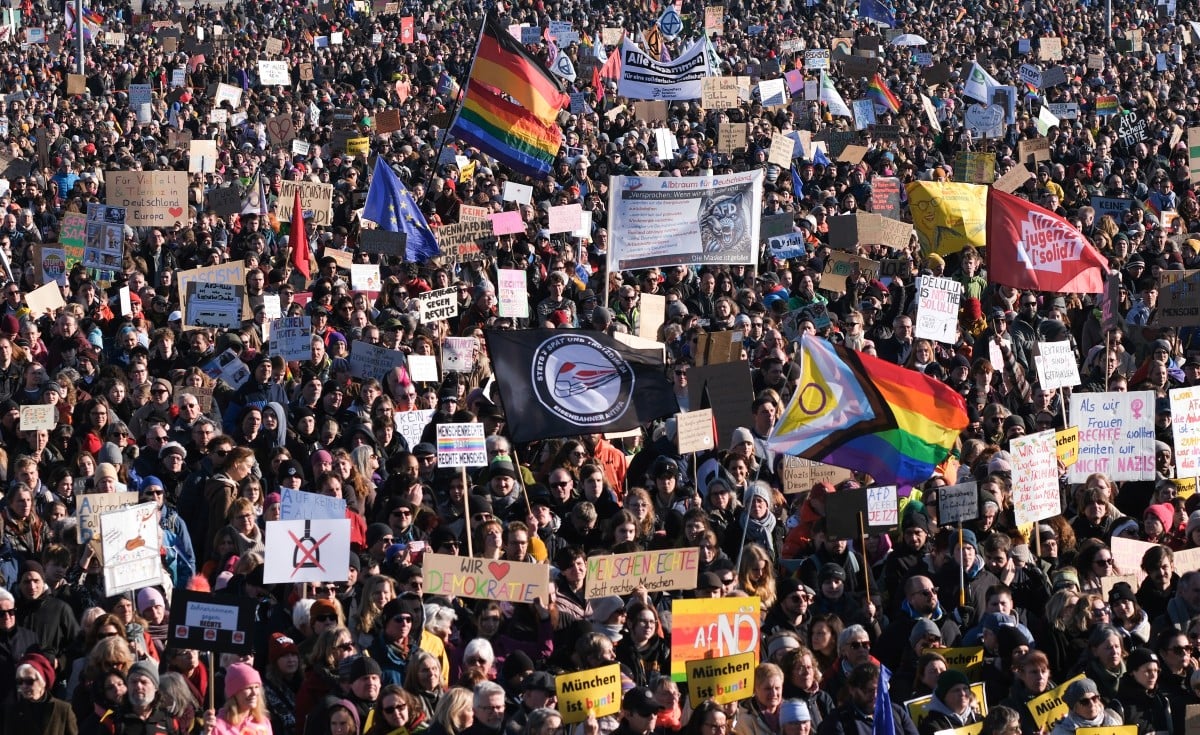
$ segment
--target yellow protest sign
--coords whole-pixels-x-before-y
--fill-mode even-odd
[[[1069,706],[1063,701],[1062,696],[1070,685],[1076,681],[1083,679],[1085,675],[1082,674],[1064,682],[1057,687],[1046,692],[1028,701],[1026,705],[1032,716],[1039,730],[1047,731],[1069,713]]]
[[[929,714],[928,707],[932,701],[932,694],[908,700],[903,702],[915,724],[919,729],[921,723]],[[979,705],[979,713],[981,717],[986,716],[988,710],[986,696],[983,683],[973,683],[971,687],[971,691]]]
[[[1178,478],[1174,481],[1178,487],[1178,496],[1185,499],[1196,492],[1197,484],[1197,478],[1193,477],[1191,478]]]
[[[720,705],[749,698],[753,693],[753,674],[756,663],[756,654],[751,652],[716,658],[688,661],[686,665],[688,689],[691,702],[697,703],[711,698]]]
[[[970,679],[978,678],[981,671],[984,658],[984,648],[980,646],[971,647],[949,648],[937,649],[937,653],[941,654],[946,660],[949,668],[963,672]]]
[[[1078,460],[1079,454],[1080,435],[1078,427],[1072,426],[1054,433],[1058,460],[1066,467],[1070,467]]]
[[[368,153],[370,149],[370,137],[354,137],[346,140],[346,154],[352,156]]]
[[[954,735],[978,735],[982,732],[983,722],[981,721],[969,725],[958,728],[954,728],[946,731],[938,731],[951,733]]]
[[[1095,727],[1083,727],[1075,729],[1078,735],[1138,735],[1138,725],[1121,725],[1123,726]]]
[[[608,666],[590,669],[570,674],[561,674],[556,677],[556,690],[559,710],[565,724],[574,724],[586,721],[590,713],[598,717],[615,714],[620,711],[621,695],[621,677],[619,664],[613,664]]]
[[[907,185],[910,209],[923,252],[944,255],[959,252],[964,246],[969,245],[979,248],[986,245],[986,207],[987,187],[973,184],[941,182],[914,182]]]

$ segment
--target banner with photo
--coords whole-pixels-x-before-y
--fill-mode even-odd
[[[708,58],[704,43],[697,43],[674,60],[664,62],[657,61],[627,37],[622,41],[619,89],[620,96],[638,100],[697,100],[703,97],[703,81],[709,74]]]
[[[761,205],[764,177],[762,169],[713,177],[679,178],[613,177],[609,210],[613,215],[609,251],[613,270],[625,270],[676,265],[727,264],[753,265],[758,261]]]

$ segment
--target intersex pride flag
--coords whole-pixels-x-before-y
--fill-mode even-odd
[[[1040,291],[1097,293],[1103,291],[1107,260],[1076,228],[1059,216],[1018,197],[993,189],[988,192],[987,215],[987,260],[990,279],[1006,286]]]

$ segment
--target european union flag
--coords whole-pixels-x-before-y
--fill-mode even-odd
[[[888,4],[885,0],[860,0],[859,9],[859,16],[863,18],[870,19],[875,21],[890,28],[896,27],[896,22],[894,10]]]
[[[377,223],[380,229],[392,232],[402,232],[407,236],[405,261],[412,262],[423,261],[441,254],[434,234],[414,198],[381,155],[376,162],[363,212],[362,217]]]
[[[827,167],[831,165],[830,161],[822,147],[816,147],[813,156],[813,163],[816,165],[822,165]]]
[[[872,731],[873,735],[895,735],[896,730],[892,708],[892,702],[889,691],[891,672],[886,666],[880,665],[880,674],[874,708],[874,717]]]
[[[790,169],[791,180],[793,192],[793,199],[798,201],[804,197],[804,185],[800,175],[794,165]]]

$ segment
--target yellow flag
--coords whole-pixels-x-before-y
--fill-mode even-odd
[[[922,249],[925,254],[936,253],[943,256],[961,251],[964,246],[983,247],[986,243],[986,217],[987,187],[973,184],[923,181],[907,184],[907,190],[914,226],[918,234]]]

